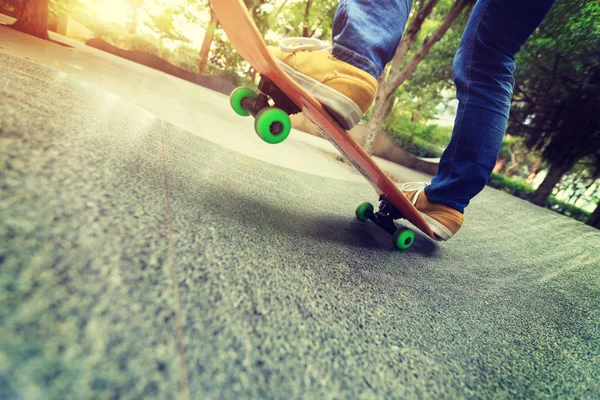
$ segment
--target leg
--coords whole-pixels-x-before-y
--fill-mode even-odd
[[[392,59],[400,41],[412,4],[412,0],[395,0],[377,3],[367,0],[340,0],[333,22],[333,48],[332,53],[336,58],[355,66],[369,73],[377,79],[381,73],[385,65]]]
[[[442,156],[437,174],[425,191],[430,202],[444,204],[462,213],[471,199],[485,187],[497,158],[507,124],[514,82],[515,55],[541,22],[553,4],[554,0],[478,0],[464,32],[454,60],[453,71],[459,104],[451,141]]]

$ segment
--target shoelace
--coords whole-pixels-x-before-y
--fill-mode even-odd
[[[328,49],[332,47],[330,43],[315,38],[295,37],[288,38],[280,39],[279,46],[282,52],[292,53],[298,51],[308,51],[321,50]]]
[[[400,188],[403,192],[410,192],[417,191],[417,192],[413,199],[412,204],[416,205],[417,200],[423,190],[424,190],[428,183],[426,182],[409,182],[401,185]]]

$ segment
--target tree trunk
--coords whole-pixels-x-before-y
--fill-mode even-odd
[[[589,217],[586,223],[587,225],[600,229],[600,202],[599,202],[596,207],[595,209]]]
[[[364,141],[363,146],[368,153],[372,155],[374,142],[377,134],[381,128],[391,103],[392,96],[398,87],[394,85],[395,77],[400,73],[403,60],[407,53],[413,46],[424,21],[428,17],[439,0],[430,0],[423,6],[425,0],[422,0],[417,13],[404,34],[397,49],[391,64],[389,75],[382,73],[379,79],[379,84],[372,115],[367,125],[367,133]]]
[[[470,2],[470,0],[456,0],[440,26],[433,33],[430,37],[426,38],[420,48],[408,63],[404,69],[400,70],[403,58],[414,43],[416,36],[422,25],[425,18],[415,17],[405,36],[401,41],[395,56],[387,79],[383,78],[384,74],[380,78],[380,83],[372,116],[367,126],[367,134],[363,146],[368,153],[372,154],[372,149],[377,132],[381,129],[389,102],[397,88],[409,78],[414,72],[419,64],[429,52],[433,45],[441,39],[458,17],[463,10]],[[431,0],[428,4],[423,7],[422,12],[429,15],[433,6],[438,0]],[[413,34],[411,29],[416,29]]]
[[[47,40],[49,39],[47,28],[48,16],[48,0],[27,0],[23,8],[23,11],[20,17],[12,26],[15,29],[33,36]]]
[[[382,126],[389,106],[392,99],[392,95],[386,95],[383,90],[378,90],[375,101],[376,103],[371,116],[367,124],[367,132],[364,141],[363,146],[365,150],[369,155],[373,155],[373,149],[376,137]]]
[[[433,33],[430,37],[426,38],[420,48],[393,82],[396,88],[406,81],[414,72],[420,63],[428,53],[434,44],[441,40],[445,34],[458,17],[463,9],[469,4],[469,0],[457,0],[454,4],[449,12],[444,19],[442,23]]]
[[[14,17],[17,19],[21,18],[23,12],[24,6],[23,2],[19,1],[15,1],[13,4],[14,12]],[[2,1],[0,0],[0,1],[1,3]]]
[[[312,0],[307,0],[304,16],[302,33],[302,37],[309,37],[313,36],[309,33],[309,25],[308,27],[309,21],[308,22],[309,18],[311,4]]]
[[[507,149],[511,159],[509,164],[506,170],[506,175],[510,176],[514,176],[522,167],[522,163],[525,159],[527,155],[523,155],[520,151],[522,150],[517,143],[513,143],[513,145],[508,147]]]
[[[140,5],[138,0],[129,0],[128,15],[127,27],[130,34],[137,35],[138,14],[138,10]]]
[[[430,0],[425,4],[425,0],[423,0],[419,8],[419,10],[404,33],[400,43],[391,64],[390,74],[387,80],[394,81],[399,73],[400,73],[402,64],[406,55],[412,48],[425,20],[431,13],[433,9],[439,0]],[[396,87],[391,91],[395,91]]]
[[[531,168],[529,173],[526,179],[526,183],[531,184],[532,184],[538,172],[541,165],[542,159],[543,158],[539,157],[535,161]]]
[[[203,40],[199,53],[200,59],[198,68],[200,74],[205,74],[210,48],[213,40],[215,30],[216,30],[218,22],[216,15],[211,7],[210,12],[210,21]]]
[[[492,172],[497,173],[502,173],[504,169],[506,162],[506,160],[502,158],[497,159],[497,160]]]
[[[570,170],[571,166],[551,166],[549,170],[547,175],[544,180],[531,196],[528,200],[532,203],[541,206],[545,206],[546,199],[552,192],[554,188],[560,181],[564,174]]]

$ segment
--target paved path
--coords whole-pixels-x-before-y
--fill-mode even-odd
[[[365,181],[343,180],[297,171],[242,154],[176,126],[120,97],[66,74],[0,53],[0,260],[0,398],[215,398],[599,398],[600,390],[599,232],[591,228],[493,189],[486,189],[467,210],[467,224],[452,241],[438,245],[419,235],[414,246],[404,253],[394,250],[387,235],[352,218],[355,204],[376,198]],[[199,119],[227,121],[208,126],[224,137],[246,134],[245,125],[212,105],[208,114],[198,108]]]

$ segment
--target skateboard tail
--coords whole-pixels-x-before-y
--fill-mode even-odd
[[[304,114],[317,128],[338,150],[365,178],[380,196],[396,206],[404,218],[411,222],[421,231],[434,240],[439,240],[421,214],[406,198],[399,190],[396,185],[377,165],[361,146],[344,131],[345,135],[343,137],[339,137],[341,128],[337,129],[334,128],[328,129],[328,124],[337,124],[329,118],[323,118],[323,113],[315,113],[313,109],[309,107],[302,110]]]

